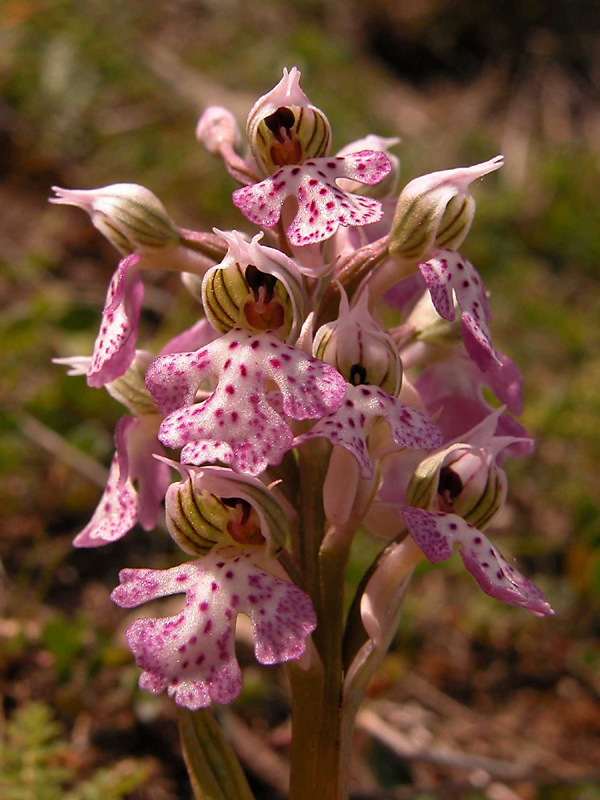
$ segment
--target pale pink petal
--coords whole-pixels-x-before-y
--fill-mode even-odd
[[[307,638],[316,626],[316,617],[309,597],[292,583],[276,577],[255,565],[249,553],[237,548],[216,548],[203,558],[166,570],[121,570],[120,584],[110,596],[121,607],[132,608],[161,597],[182,593],[186,594],[185,606],[179,614],[168,618],[150,618],[137,620],[127,630],[127,642],[142,670],[139,686],[155,694],[167,689],[177,704],[193,710],[209,706],[213,702],[224,704],[233,702],[242,688],[242,675],[234,652],[234,634],[237,615],[243,613],[249,617],[253,625],[256,658],[263,664],[272,664],[297,659],[304,653]]]
[[[239,329],[234,329],[198,352],[162,357],[153,363],[147,372],[147,385],[155,401],[165,414],[177,407],[162,423],[159,435],[160,442],[171,448],[183,447],[182,460],[186,463],[199,464],[218,460],[240,471],[258,476],[270,464],[278,464],[291,445],[293,435],[282,416],[269,402],[268,396],[273,394],[267,387],[268,382],[274,382],[280,390],[282,412],[293,419],[319,419],[338,408],[344,396],[345,382],[335,369],[266,333],[255,335]],[[218,376],[218,386],[206,401],[188,407],[202,381],[212,375]]]
[[[135,358],[135,352],[144,287],[139,274],[139,255],[133,254],[124,258],[120,263],[109,285],[99,333],[95,342],[92,357],[92,362],[87,374],[88,385],[98,388],[124,374]]]
[[[73,544],[78,547],[95,547],[116,541],[124,536],[138,523],[146,530],[151,530],[155,525],[170,480],[168,466],[154,458],[154,454],[163,455],[164,450],[156,438],[160,418],[156,415],[148,415],[140,419],[123,416],[117,424],[115,431],[115,451],[106,488],[91,520],[75,539]]]
[[[218,335],[207,319],[203,317],[192,326],[168,341],[158,354],[161,356],[198,350],[199,349],[215,339]]]
[[[131,430],[127,443],[127,449],[129,460],[129,480],[137,483],[138,509],[138,522],[144,530],[151,530],[155,527],[167,489],[170,484],[170,467],[165,463],[156,459],[154,455],[165,456],[165,451],[157,440],[158,426],[161,418],[157,415],[153,417],[148,416],[139,420],[139,424]]]
[[[523,413],[522,397],[523,377],[519,369],[509,357],[495,350],[495,358],[488,360],[486,369],[478,364],[483,373],[485,381],[502,403],[506,405],[510,412],[518,416]]]
[[[420,271],[416,271],[401,280],[383,294],[383,298],[384,302],[393,307],[403,311],[416,301],[419,296],[423,293],[426,287],[424,279]]]
[[[383,214],[381,203],[376,200],[344,192],[335,184],[338,178],[350,178],[364,184],[376,184],[388,175],[392,166],[385,153],[367,150],[344,157],[311,158],[301,165],[291,165],[280,168],[274,175],[255,185],[240,188],[233,193],[234,203],[251,222],[268,227],[274,225],[280,218],[284,202],[289,197],[294,197],[298,203],[298,212],[287,231],[288,238],[293,245],[302,246],[322,241],[331,237],[341,225],[361,226],[379,221]]]
[[[512,566],[506,560],[484,535],[458,515],[430,512],[415,508],[405,508],[403,512],[403,517],[412,536],[428,559],[433,563],[447,559],[452,555],[453,547],[458,542],[461,546],[460,554],[466,567],[486,594],[509,605],[524,607],[536,615],[552,614],[553,612],[544,595],[534,584],[522,575]]]
[[[313,438],[327,438],[332,444],[341,446],[353,454],[358,461],[362,478],[367,479],[373,477],[373,464],[368,450],[367,439],[371,427],[376,419],[383,419],[389,426],[393,440],[401,447],[416,449],[431,449],[439,446],[442,442],[441,434],[436,426],[423,414],[408,406],[375,386],[353,386],[347,383],[345,399],[337,411],[320,420],[311,430],[297,437],[294,441],[295,447]]]
[[[499,353],[503,367],[498,367],[499,373],[508,379],[504,385],[498,385],[495,381],[497,374],[495,370],[491,373],[482,373],[473,361],[462,356],[436,363],[426,368],[415,384],[430,416],[435,417],[437,424],[444,436],[445,441],[456,438],[473,427],[493,410],[483,397],[482,390],[485,381],[491,387],[512,413],[520,413],[522,404],[521,397],[522,378],[520,372],[510,359]],[[522,437],[527,437],[527,431],[515,420],[504,413],[499,421],[498,434]],[[520,445],[513,445],[510,450],[511,455],[525,454],[531,450],[521,451]]]

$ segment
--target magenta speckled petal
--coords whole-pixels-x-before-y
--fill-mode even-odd
[[[89,523],[76,537],[73,542],[73,546],[90,548],[101,546],[115,541],[123,537],[137,523],[139,516],[139,508],[137,492],[128,476],[128,457],[126,443],[131,431],[137,424],[136,420],[124,415],[117,424],[115,435],[116,451],[111,464],[107,485],[100,501]]]
[[[424,414],[406,405],[375,386],[354,386],[347,384],[345,399],[338,410],[318,422],[310,431],[297,437],[294,441],[295,446],[311,439],[320,437],[327,438],[332,444],[343,447],[355,456],[359,464],[361,475],[365,480],[373,476],[373,464],[367,448],[367,436],[374,421],[380,417],[389,425],[392,437],[399,447],[417,449],[432,449],[439,446],[442,442],[440,431]]]
[[[183,463],[200,464],[218,460],[242,472],[257,476],[271,464],[278,464],[291,446],[293,435],[282,416],[268,401],[267,382],[275,382],[281,393],[281,406],[284,414],[295,419],[318,419],[336,410],[344,399],[345,381],[335,369],[266,333],[255,335],[239,329],[234,329],[198,352],[158,358],[147,372],[147,385],[157,405],[165,412],[178,408],[162,422],[159,435],[160,442],[171,448],[184,447],[182,458]],[[218,385],[209,398],[201,403],[188,406],[201,382],[210,375],[218,375]]]
[[[74,546],[88,548],[101,546],[116,541],[126,535],[138,522],[146,530],[151,530],[155,525],[170,479],[170,472],[168,466],[154,458],[154,454],[164,455],[164,451],[156,437],[159,421],[158,415],[149,415],[138,420],[124,415],[117,424],[115,432],[115,443],[116,449],[110,469],[106,488],[90,522],[78,535],[73,542]],[[138,484],[137,491],[134,485],[135,480]]]
[[[415,508],[405,508],[402,513],[406,524],[412,536],[427,558],[433,563],[448,559],[452,555],[454,543],[461,543],[461,556],[466,567],[486,594],[507,604],[525,608],[537,615],[553,614],[553,612],[543,593],[531,582],[510,565],[502,555],[480,531],[457,515],[431,512]]]
[[[426,262],[419,264],[419,268],[426,282],[435,309],[442,318],[452,322],[455,318],[453,297],[455,293],[458,305],[462,313],[462,332],[466,348],[471,356],[482,369],[487,369],[489,360],[498,358],[491,345],[491,336],[488,326],[491,316],[483,282],[475,269],[465,258],[455,251],[444,249],[437,249],[433,257]]]
[[[129,646],[143,672],[139,686],[155,694],[167,689],[177,704],[193,710],[209,706],[213,702],[227,705],[237,697],[242,687],[242,675],[235,656],[234,637],[237,614],[242,613],[249,617],[253,625],[256,658],[263,664],[272,664],[297,659],[304,653],[307,638],[316,626],[316,617],[309,597],[292,583],[278,578],[256,566],[250,553],[234,547],[215,549],[203,558],[166,570],[127,569],[120,572],[120,584],[110,596],[121,607],[132,608],[161,597],[182,593],[186,594],[185,606],[179,614],[168,618],[149,618],[137,620],[128,629],[126,635]]]
[[[255,185],[241,188],[233,193],[233,202],[252,223],[268,227],[274,225],[280,218],[284,202],[289,197],[294,197],[298,203],[298,212],[287,231],[290,242],[298,247],[319,242],[332,237],[340,225],[361,226],[379,221],[383,213],[380,201],[344,192],[336,184],[336,179],[349,178],[364,184],[376,184],[388,175],[391,169],[390,161],[383,152],[365,150],[344,157],[317,158],[308,160],[301,165],[291,165],[282,167],[270,177]]]
[[[99,333],[94,344],[91,365],[87,374],[88,385],[98,388],[124,374],[135,358],[135,352],[144,287],[139,274],[139,255],[133,254],[124,258],[120,263],[109,285]]]

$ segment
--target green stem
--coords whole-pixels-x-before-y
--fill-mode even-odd
[[[292,717],[293,733],[290,800],[342,800],[345,782],[340,755],[342,689],[343,685],[342,656],[344,578],[351,533],[332,529],[324,536],[325,517],[322,494],[331,448],[325,441],[315,439],[299,448],[300,496],[300,533],[296,546],[304,577],[304,585],[312,600],[317,614],[318,624],[313,638],[320,660],[315,659],[308,670],[302,671],[298,665],[289,669],[292,688]]]
[[[292,737],[290,783],[290,791],[289,800],[306,800],[307,797],[316,798],[315,791],[320,782],[318,769],[319,733],[319,710],[323,708],[323,668],[315,652],[315,661],[308,670],[303,670],[294,662],[288,663],[288,671],[292,692]]]
[[[346,800],[349,760],[343,761],[341,745],[342,721],[343,683],[342,649],[344,626],[344,591],[345,573],[354,525],[342,528],[330,528],[320,549],[320,564],[321,600],[324,620],[315,638],[323,663],[324,673],[323,699],[317,763],[317,773],[321,782],[314,795],[319,800]]]

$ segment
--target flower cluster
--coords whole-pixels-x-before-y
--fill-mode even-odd
[[[468,184],[501,166],[501,157],[476,166],[436,173],[411,181],[393,201],[399,174],[399,160],[388,151],[398,140],[369,136],[332,156],[330,123],[299,88],[300,73],[294,68],[249,111],[246,154],[240,152],[242,136],[232,115],[224,108],[207,108],[197,126],[197,137],[210,153],[219,156],[240,187],[233,192],[233,203],[259,231],[250,236],[238,231],[194,232],[177,227],[158,199],[145,188],[125,183],[89,191],[57,189],[54,201],[82,207],[123,256],[110,284],[92,357],[59,359],[96,388],[103,387],[130,412],[116,425],[114,457],[105,491],[89,524],[74,540],[77,547],[97,547],[124,537],[136,523],[151,531],[164,501],[168,531],[182,550],[194,558],[168,570],[125,569],[111,597],[126,609],[169,595],[185,594],[183,609],[173,617],[138,619],[127,630],[127,641],[142,671],[140,686],[154,693],[166,690],[180,705],[193,709],[232,701],[242,688],[234,647],[236,617],[241,612],[253,623],[256,659],[268,665],[300,658],[317,623],[312,598],[303,590],[298,495],[298,456],[311,442],[321,440],[319,471],[326,476],[312,502],[322,504],[329,524],[353,533],[360,525],[399,540],[407,536],[421,555],[434,562],[448,558],[457,544],[466,567],[487,594],[540,615],[551,611],[541,592],[512,566],[483,533],[504,503],[507,486],[500,459],[530,452],[531,441],[513,415],[521,412],[521,376],[513,363],[492,346],[487,292],[476,269],[457,251],[472,223],[475,204]],[[171,341],[155,356],[136,348],[146,268],[174,270],[203,308],[197,323]],[[399,309],[401,323],[388,331],[382,326],[380,313],[384,303]],[[504,406],[494,410],[483,397],[487,386]],[[179,470],[180,480],[171,482],[171,469]]]

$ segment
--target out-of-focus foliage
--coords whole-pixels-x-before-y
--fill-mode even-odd
[[[53,719],[49,708],[42,704],[33,702],[19,708],[12,719],[7,722],[4,736],[0,743],[0,795],[6,800],[82,800],[122,800],[146,780],[148,770],[139,762],[125,760],[106,769],[97,769],[88,780],[77,780],[77,765],[80,760],[75,751],[61,740],[61,728]]]

